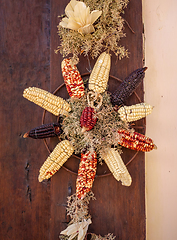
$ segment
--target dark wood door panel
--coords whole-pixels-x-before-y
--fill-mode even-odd
[[[1,29],[0,48],[1,52],[0,59],[1,69],[0,73],[1,79],[0,98],[1,102],[0,127],[1,134],[0,169],[1,182],[0,201],[0,238],[4,240],[9,239],[49,239],[53,240],[58,238],[59,233],[65,228],[68,221],[66,214],[66,206],[67,196],[75,193],[76,175],[61,169],[47,182],[39,183],[37,178],[40,167],[48,156],[48,152],[42,140],[23,139],[23,133],[41,124],[43,110],[39,107],[23,98],[22,94],[25,87],[34,86],[53,92],[63,81],[61,67],[62,55],[53,53],[59,44],[59,38],[57,34],[58,15],[62,14],[68,1],[45,0],[23,1],[1,0]],[[135,159],[127,166],[133,180],[131,187],[125,187],[115,180],[112,175],[102,177],[96,176],[93,187],[93,191],[97,200],[90,202],[90,210],[92,221],[89,231],[103,236],[112,232],[117,238],[126,240],[145,239],[145,187],[144,154],[139,152]],[[130,52],[129,58],[119,61],[112,53],[111,75],[124,79],[129,73],[143,65],[143,58],[142,35],[143,27],[142,23],[141,0],[131,0],[123,16],[131,26],[134,32],[125,23],[126,38],[121,39],[121,44],[125,46]],[[73,157],[66,162],[65,166],[77,173],[79,160]],[[89,66],[86,58],[82,57],[77,67],[81,73],[85,73]],[[135,153],[130,150],[123,149],[123,159],[126,164]],[[109,78],[109,89],[111,93],[119,84],[116,80]],[[98,175],[109,171],[106,165],[98,166]],[[143,102],[143,84],[136,89],[138,94]],[[63,87],[57,94],[65,98],[69,96]],[[134,94],[127,102],[133,104],[139,102]],[[47,112],[45,122],[57,119]],[[57,139],[49,141],[51,151],[56,144]],[[139,120],[135,126],[141,126],[145,123]],[[92,68],[96,60],[91,60]],[[143,133],[145,129],[139,129]]]
[[[125,187],[115,180],[112,175],[105,177],[96,177],[93,187],[93,191],[97,200],[90,203],[90,211],[92,218],[92,223],[89,228],[89,231],[103,236],[109,233],[114,233],[117,237],[116,239],[134,240],[135,239],[145,239],[145,218],[144,165],[144,154],[139,152],[134,161],[127,166],[133,180],[131,187]],[[129,73],[138,68],[143,66],[143,62],[142,32],[143,30],[141,8],[141,0],[130,1],[130,2],[124,16],[126,20],[131,26],[134,32],[125,23],[125,31],[127,36],[121,40],[121,44],[125,46],[129,50],[130,54],[128,59],[117,60],[115,56],[112,53],[112,62],[110,74],[123,80]],[[61,221],[63,220],[66,213],[65,210],[65,206],[58,207],[58,215],[56,215],[56,207],[57,202],[66,203],[68,192],[68,183],[72,188],[73,193],[75,193],[75,186],[76,176],[70,176],[71,181],[64,181],[69,177],[70,173],[64,171],[58,172],[51,182],[52,186],[51,190],[52,190],[51,194],[55,200],[52,203],[51,214],[53,227],[56,221],[58,228],[52,228],[52,239],[55,239],[59,235],[60,231],[66,228],[67,224]],[[54,1],[53,0],[51,8],[53,13],[52,15],[51,38],[51,48],[56,49],[59,44],[59,39],[56,32],[56,26],[58,23],[57,15],[61,15],[64,11],[67,1],[65,3]],[[53,64],[51,67],[51,89],[53,90],[63,82],[60,66],[62,59],[61,55],[57,55],[51,52],[51,61]],[[81,73],[85,73],[89,67],[87,59],[81,56],[78,68]],[[129,150],[123,149],[123,159],[126,164],[136,152]],[[112,92],[120,84],[114,79],[110,79],[109,84],[109,90]],[[128,101],[129,104],[134,104],[140,102],[134,94]],[[106,166],[98,166],[98,170],[97,173],[102,174],[106,171],[109,172]],[[143,102],[143,84],[136,91]],[[78,167],[78,160],[72,159],[72,163]],[[143,121],[138,121],[135,126],[142,126]],[[90,59],[92,68],[94,66],[95,60]],[[58,189],[58,182],[62,182],[62,188]],[[67,167],[71,167],[71,163],[68,163]],[[62,95],[67,98],[67,94]],[[55,13],[58,8],[59,12]],[[142,128],[142,133],[145,131]]]

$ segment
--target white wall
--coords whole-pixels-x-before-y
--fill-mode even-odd
[[[146,154],[146,191],[147,225],[147,240],[177,240],[177,0],[143,0],[143,19],[145,27],[145,59],[148,70],[146,71],[145,84],[145,101],[155,107],[152,114],[147,117],[147,129],[146,134],[153,139],[158,147],[158,149]]]

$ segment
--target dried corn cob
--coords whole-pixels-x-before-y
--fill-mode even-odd
[[[61,64],[62,73],[63,75],[64,81],[66,85],[67,90],[70,96],[70,97],[81,98],[84,94],[84,84],[80,74],[76,66],[72,64],[72,60],[70,59],[64,59]]]
[[[119,109],[118,112],[120,115],[121,120],[124,121],[130,122],[135,121],[136,121],[145,117],[152,112],[153,107],[150,105],[145,103],[141,103],[139,104],[138,104],[130,106],[124,106]]]
[[[124,80],[120,85],[118,89],[112,94],[112,98],[111,100],[114,105],[118,105],[119,106],[123,104],[124,104],[125,100],[130,96],[139,85],[143,79],[145,74],[144,72],[146,71],[147,67],[143,67],[145,68],[141,68],[134,71],[127,77]]]
[[[92,152],[87,151],[85,154],[81,154],[81,159],[79,167],[78,174],[76,182],[76,192],[77,196],[79,199],[83,199],[90,190],[91,190],[95,176],[96,172],[97,164],[97,157],[96,152],[90,153]]]
[[[30,101],[33,102],[41,107],[57,116],[60,114],[67,115],[68,115],[68,112],[71,111],[70,105],[63,99],[50,93],[50,92],[34,87],[30,87],[26,89],[25,89],[23,93],[23,97],[24,97]]]
[[[50,123],[48,124],[44,124],[29,131],[30,132],[25,133],[23,137],[26,138],[28,137],[36,139],[42,139],[46,138],[59,136],[62,132],[61,127],[59,123]]]
[[[148,137],[145,136],[145,135],[135,132],[131,133],[128,131],[121,129],[123,130],[118,130],[118,132],[120,135],[120,140],[117,142],[122,146],[133,150],[147,152],[157,148],[155,144],[154,145],[153,140]]]
[[[129,186],[131,185],[132,180],[130,175],[120,155],[117,150],[116,150],[112,148],[109,148],[104,152],[105,153],[101,155],[107,165],[109,169],[112,173],[116,180],[119,181],[119,179],[122,183],[122,185]]]
[[[99,57],[96,62],[94,67],[91,73],[89,80],[89,89],[94,91],[95,92],[101,93],[105,91],[107,87],[107,83],[109,78],[110,67],[111,63],[111,57],[109,53],[103,52]]]
[[[46,160],[40,169],[39,173],[40,173],[38,178],[39,182],[41,182],[45,179],[48,179],[56,173],[67,160],[72,154],[74,150],[73,146],[72,146],[68,140],[63,140],[63,141],[57,144],[53,151]]]
[[[80,122],[82,130],[82,132],[88,131],[92,129],[96,123],[97,119],[97,116],[96,118],[94,108],[90,107],[86,107],[83,111],[81,116],[80,118]]]

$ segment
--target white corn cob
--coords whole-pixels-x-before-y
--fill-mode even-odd
[[[46,160],[40,169],[39,173],[40,173],[38,178],[39,182],[41,182],[45,179],[48,179],[56,173],[67,160],[72,154],[74,150],[73,146],[72,146],[68,140],[63,140],[63,141],[57,144],[53,151]]]
[[[39,88],[33,87],[28,87],[30,88],[26,88],[23,93],[23,97],[24,97],[30,101],[33,102],[39,106],[52,113],[56,116],[60,115],[58,114],[67,115],[69,111],[71,111],[70,105],[62,98],[54,95],[49,92]]]
[[[119,181],[119,179],[122,183],[122,185],[129,186],[131,185],[132,180],[130,175],[120,155],[117,150],[116,150],[112,148],[108,148],[102,156],[102,157],[107,165],[109,169],[112,173],[116,180]]]
[[[119,109],[118,112],[120,115],[121,120],[125,121],[130,122],[136,121],[145,117],[152,112],[153,108],[151,105],[145,103],[142,103],[138,104],[130,106],[124,106]]]
[[[105,91],[107,87],[107,83],[109,78],[110,67],[111,63],[111,57],[109,53],[103,52],[99,57],[96,62],[94,67],[91,73],[89,80],[89,89],[94,91],[95,92],[101,93]]]

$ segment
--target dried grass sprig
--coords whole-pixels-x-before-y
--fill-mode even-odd
[[[91,200],[96,200],[96,199],[92,191],[88,192],[90,193],[87,193],[86,197],[82,199],[80,199],[74,194],[68,197],[67,201],[67,205],[66,210],[67,210],[67,214],[71,219],[70,224],[83,221],[85,219],[91,218],[91,216],[89,214],[89,204]]]
[[[89,240],[113,240],[117,237],[115,236],[114,235],[110,233],[106,235],[103,237],[101,235],[97,235],[93,233],[89,233],[91,234],[91,239]]]

